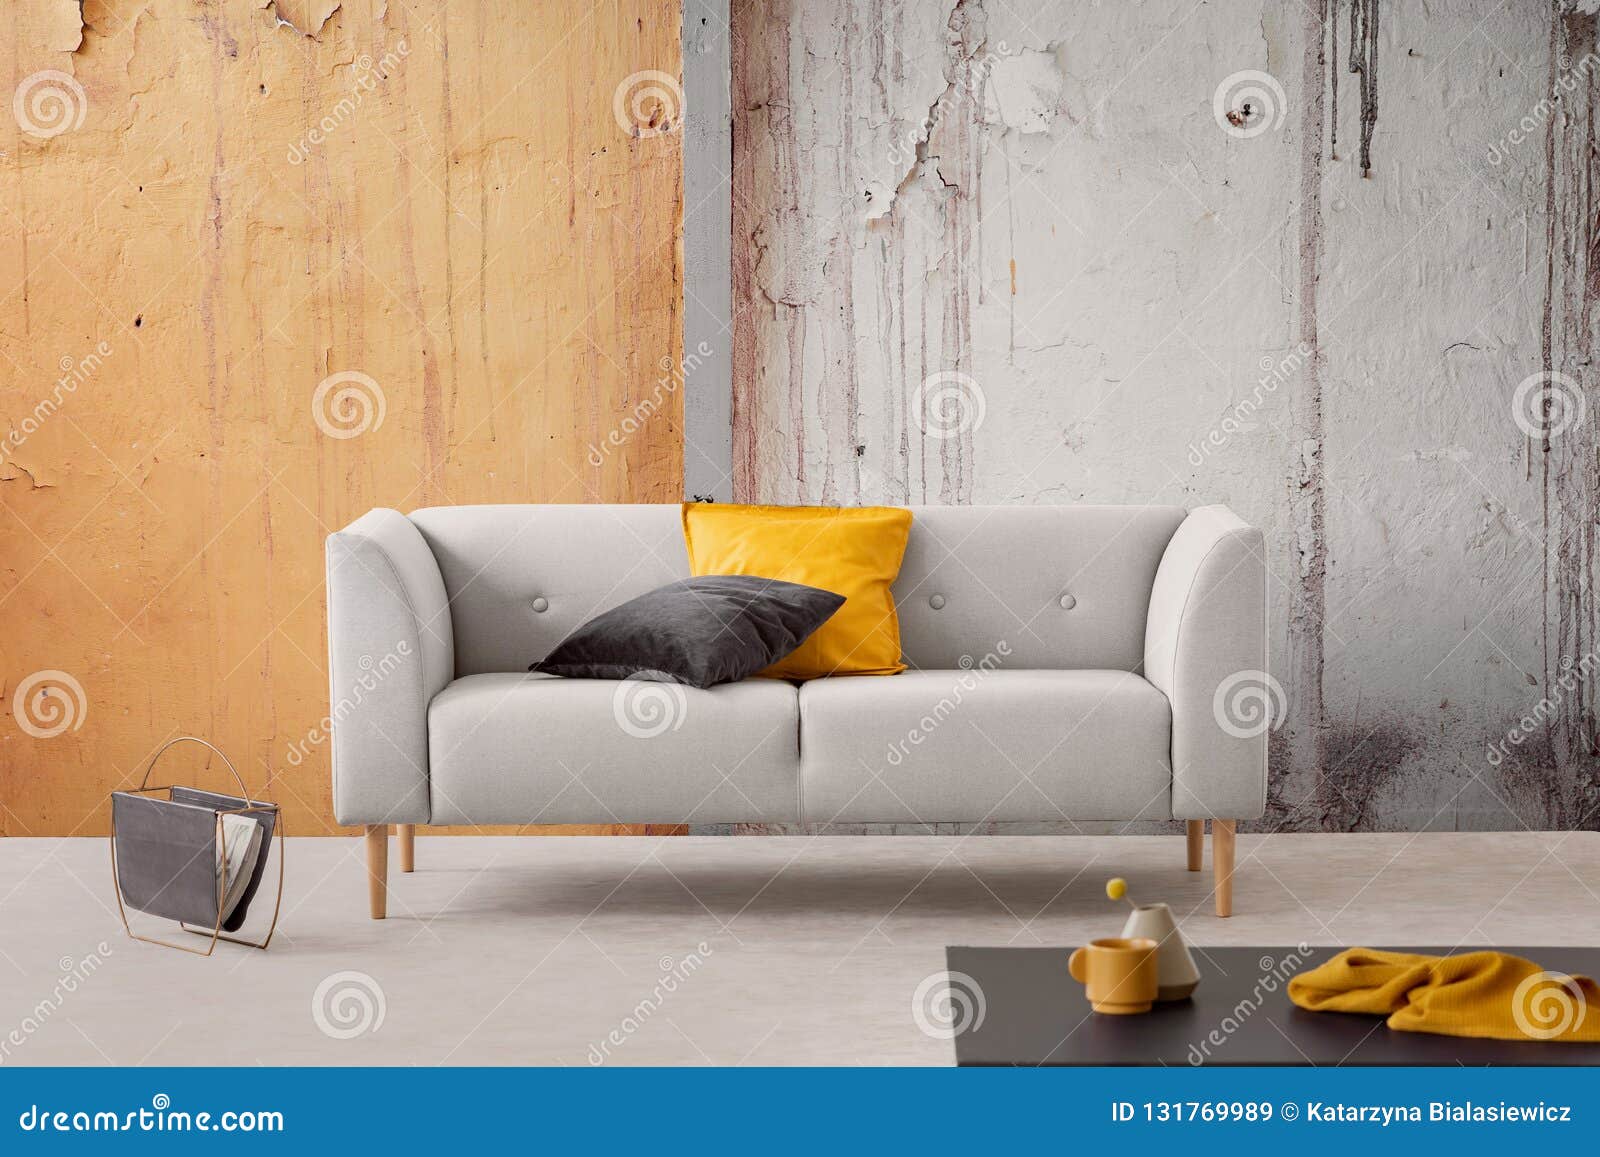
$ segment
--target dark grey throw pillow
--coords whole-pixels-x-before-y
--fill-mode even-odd
[[[718,575],[681,580],[654,590],[590,619],[561,642],[549,656],[530,665],[530,671],[570,677],[612,679],[634,678],[681,683],[703,688],[749,677],[792,652],[843,605],[845,597],[819,588],[751,576]]]

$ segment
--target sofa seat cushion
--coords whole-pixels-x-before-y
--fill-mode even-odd
[[[1170,819],[1170,708],[1163,694],[1139,675],[1113,670],[957,670],[911,671],[889,679],[836,678],[811,682],[800,687],[802,808],[806,822],[934,822]]]
[[[431,701],[428,722],[433,824],[794,822],[797,818],[798,734],[797,690],[785,681],[754,679],[705,689],[633,680],[566,679],[537,674],[487,673],[454,680]]]

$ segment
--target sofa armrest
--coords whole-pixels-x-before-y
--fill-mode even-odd
[[[1166,549],[1155,578],[1146,630],[1144,676],[1167,696],[1172,709],[1172,815],[1178,819],[1245,819],[1261,817],[1265,809],[1268,731],[1282,696],[1266,672],[1266,583],[1263,534],[1222,505],[1195,508],[1181,524]]]
[[[454,675],[453,633],[448,599],[435,557],[413,522],[393,509],[375,509],[326,539],[334,814],[339,824],[427,823],[430,818],[427,717],[429,703]]]

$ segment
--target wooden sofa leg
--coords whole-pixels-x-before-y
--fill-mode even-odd
[[[400,869],[402,873],[412,873],[414,869],[414,846],[415,824],[397,824],[396,829],[399,841]]]
[[[380,920],[386,918],[386,888],[389,824],[366,825],[365,832],[365,845],[369,892],[369,906],[371,919]]]
[[[1213,819],[1211,825],[1213,865],[1217,917],[1230,917],[1232,912],[1232,892],[1235,858],[1236,821]]]
[[[1188,820],[1186,824],[1187,852],[1187,869],[1192,872],[1197,872],[1201,870],[1203,865],[1203,851],[1205,828],[1205,820]]]

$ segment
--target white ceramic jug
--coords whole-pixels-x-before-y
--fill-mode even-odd
[[[1124,938],[1148,938],[1157,941],[1158,1001],[1177,1001],[1189,997],[1199,983],[1200,975],[1167,904],[1159,903],[1134,908],[1130,914],[1122,934]]]

